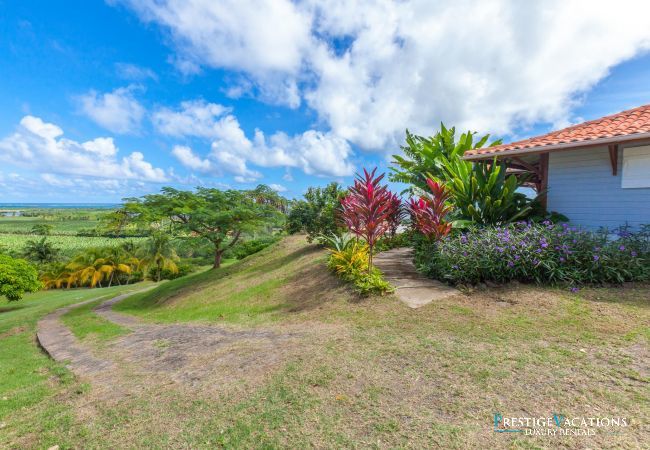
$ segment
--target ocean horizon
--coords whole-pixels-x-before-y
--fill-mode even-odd
[[[117,207],[121,205],[121,203],[76,203],[72,202],[68,203],[64,202],[50,202],[12,203],[6,202],[8,203],[0,203],[0,209],[9,209],[13,210],[20,209],[109,209]]]

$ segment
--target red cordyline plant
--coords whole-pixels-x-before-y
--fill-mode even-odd
[[[424,235],[431,240],[439,240],[446,236],[451,231],[452,225],[445,221],[445,217],[451,212],[452,208],[446,204],[450,194],[444,185],[436,182],[431,179],[427,179],[426,181],[431,193],[417,199],[411,198],[407,205],[411,218],[414,227]]]
[[[389,201],[389,213],[387,219],[388,229],[388,233],[391,237],[395,237],[397,230],[405,216],[406,212],[402,204],[402,200],[398,195],[394,193],[390,193]]]
[[[376,168],[369,173],[365,168],[362,175],[357,174],[353,185],[349,190],[349,194],[341,200],[343,221],[350,231],[357,236],[362,238],[367,242],[369,249],[369,272],[372,268],[372,261],[373,249],[378,239],[388,231],[389,227],[388,219],[392,212],[391,205],[392,194],[385,185],[380,185],[381,180],[385,177],[384,173],[375,177]]]

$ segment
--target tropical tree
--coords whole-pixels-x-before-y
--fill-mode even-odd
[[[52,289],[54,288],[59,289],[64,287],[68,288],[72,287],[76,280],[75,276],[73,271],[67,267],[69,264],[57,262],[46,265],[40,276],[40,279],[45,289]]]
[[[167,270],[173,273],[178,273],[178,267],[176,263],[179,259],[172,245],[170,236],[159,231],[154,233],[146,241],[137,254],[140,258],[141,265],[154,268],[156,276],[156,282],[160,281],[163,270]]]
[[[280,214],[275,208],[263,203],[257,203],[250,191],[222,190],[199,187],[195,192],[178,190],[165,186],[160,194],[147,195],[140,199],[131,200],[126,206],[129,210],[134,212],[136,220],[143,220],[151,223],[168,224],[171,232],[179,231],[191,236],[198,236],[212,243],[214,257],[213,268],[220,267],[223,252],[237,244],[243,232],[253,232]]]
[[[256,203],[270,206],[285,214],[288,208],[288,200],[272,188],[264,184],[260,184],[254,189],[250,191],[250,193]]]
[[[53,228],[54,227],[50,224],[37,224],[32,227],[31,232],[33,234],[45,236],[50,235]]]
[[[41,288],[41,284],[38,279],[38,271],[24,259],[16,259],[6,255],[0,255],[0,296],[4,296],[10,301],[20,300],[25,292],[34,292]]]
[[[393,155],[392,180],[407,183],[411,185],[408,189],[413,195],[428,191],[427,180],[431,179],[447,187],[454,209],[455,219],[470,220],[480,224],[497,224],[511,222],[522,218],[532,212],[533,200],[517,190],[526,180],[513,175],[507,176],[505,166],[496,161],[474,163],[461,159],[466,151],[484,147],[490,138],[488,134],[475,141],[473,132],[462,133],[457,140],[455,128],[447,128],[441,123],[441,130],[429,138],[414,135],[407,131],[406,145],[401,147],[405,156]],[[500,145],[501,140],[490,142],[489,146]]]
[[[290,233],[294,233],[303,232],[307,233],[307,239],[310,243],[320,235],[329,235],[333,234],[338,235],[342,230],[339,221],[339,216],[341,212],[341,200],[347,193],[338,183],[333,182],[324,187],[309,187],[301,200],[293,201],[289,206],[289,213],[287,221],[287,226]]]
[[[387,186],[379,184],[385,175],[375,176],[376,168],[369,172],[364,169],[362,175],[357,174],[353,186],[349,188],[349,194],[341,200],[343,221],[351,233],[364,239],[368,246],[368,268],[369,274],[372,269],[373,249],[378,239],[388,231],[389,227],[388,219],[392,211],[390,201],[392,196]]]
[[[107,274],[110,274],[113,269],[109,263],[107,265],[101,248],[90,248],[77,255],[66,267],[71,273],[71,284],[82,286],[88,285],[90,288],[101,287],[101,283],[107,278]]]
[[[108,287],[112,286],[113,282],[117,282],[117,284],[121,284],[120,279],[120,275],[124,274],[125,275],[130,276],[134,269],[141,265],[141,261],[140,260],[119,247],[110,247],[105,250],[105,254],[101,259],[103,264],[102,268],[105,278],[108,282]]]
[[[408,191],[414,194],[413,185],[425,191],[427,190],[427,178],[439,177],[443,174],[442,161],[443,156],[449,160],[461,158],[466,151],[484,147],[490,138],[489,134],[483,136],[476,140],[475,133],[469,131],[460,135],[457,140],[455,127],[447,128],[441,122],[441,129],[429,138],[415,135],[406,130],[406,145],[400,147],[404,155],[393,155],[393,165],[389,180],[404,183],[411,185]],[[494,140],[488,146],[500,145],[502,140]]]
[[[27,241],[23,250],[23,255],[28,259],[40,264],[52,262],[56,259],[59,253],[59,249],[54,246],[51,242],[47,241],[47,237],[45,236],[38,240],[29,240]]]
[[[474,163],[456,158],[448,159],[442,156],[442,174],[434,179],[447,187],[460,219],[469,220],[478,224],[491,224],[495,225],[513,222],[524,218],[532,212],[536,201],[517,191],[524,179],[518,178],[513,174],[507,175],[505,164],[499,163],[496,159],[490,163]]]

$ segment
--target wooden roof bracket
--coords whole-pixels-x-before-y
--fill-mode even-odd
[[[515,156],[510,158],[511,159],[515,161],[516,163],[530,172],[541,178],[541,168],[532,164],[526,162],[520,158]]]
[[[608,146],[610,161],[612,169],[612,175],[616,177],[618,170],[618,145],[616,144],[610,144]]]

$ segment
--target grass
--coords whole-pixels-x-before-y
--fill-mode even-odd
[[[56,401],[56,396],[63,392],[73,396],[82,394],[85,390],[84,385],[75,380],[69,371],[46,356],[37,346],[34,338],[37,321],[47,314],[61,307],[95,298],[103,300],[134,289],[137,285],[102,289],[44,291],[26,295],[24,299],[16,302],[0,301],[0,423],[4,424],[4,428],[0,429],[0,447],[9,446],[7,440],[10,435],[33,432],[42,434],[39,440],[46,448],[48,443],[53,443],[53,435],[73,422],[73,414],[68,405]],[[29,411],[27,415],[19,413]]]
[[[158,365],[181,356],[189,363],[196,357],[196,365],[182,366],[166,378],[158,372],[153,376],[124,373],[124,387],[134,386],[129,396],[101,398],[92,387],[84,389],[75,381],[57,381],[40,396],[38,402],[8,410],[7,428],[0,431],[0,446],[40,448],[55,444],[65,447],[138,448],[283,448],[287,447],[388,448],[404,447],[485,448],[637,448],[645,445],[644,435],[649,409],[650,286],[582,290],[578,293],[520,285],[453,296],[416,310],[408,309],[391,296],[360,299],[323,269],[324,253],[294,237],[225,268],[167,282],[155,290],[128,298],[117,306],[119,310],[153,322],[212,322],[237,331],[267,331],[290,337],[265,347],[264,340],[240,341],[211,352],[174,354],[175,342],[157,339],[149,343]],[[598,432],[596,436],[559,439],[493,433],[492,422],[495,411],[507,416],[529,415],[547,416],[557,412],[567,416],[628,417],[631,425],[617,436]],[[203,366],[214,367],[203,384],[185,384],[168,380]],[[110,340],[102,354],[113,355]],[[92,324],[86,338],[98,333]],[[91,309],[78,313],[79,323]],[[35,430],[20,425],[36,424]]]
[[[208,271],[170,281],[158,289],[129,297],[115,306],[114,310],[135,315],[147,320],[159,322],[182,322],[193,321],[253,324],[268,320],[279,319],[284,311],[291,308],[291,302],[282,288],[290,282],[304,262],[312,259],[313,249],[306,251],[303,244],[292,241],[283,241],[245,259],[238,261],[230,261],[217,271]],[[180,297],[184,298],[182,302],[175,301]]]

